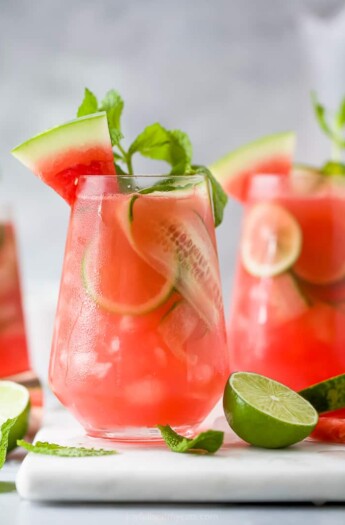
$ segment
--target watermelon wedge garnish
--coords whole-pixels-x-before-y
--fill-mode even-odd
[[[265,137],[250,143],[237,149],[219,160],[210,166],[211,171],[221,184],[226,192],[235,198],[241,201],[245,201],[248,187],[251,177],[256,174],[271,174],[286,175],[290,173],[292,166],[295,144],[295,134],[292,132],[286,132]]]
[[[77,183],[79,175],[96,174],[115,174],[112,148],[106,113],[100,112],[82,117],[53,128],[37,135],[13,149],[12,154],[35,174],[64,198],[70,205],[74,201]]]

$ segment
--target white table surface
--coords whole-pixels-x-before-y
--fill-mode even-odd
[[[80,525],[94,525],[98,523],[116,523],[129,525],[138,523],[177,524],[194,524],[230,525],[234,524],[251,525],[343,525],[345,521],[345,505],[328,505],[316,506],[311,504],[305,505],[256,505],[220,504],[109,504],[46,504],[31,503],[20,498],[15,489],[14,483],[22,458],[21,454],[17,453],[4,467],[0,472],[0,525]],[[67,417],[56,409],[48,414],[47,420],[56,423]]]

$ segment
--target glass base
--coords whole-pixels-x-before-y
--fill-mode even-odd
[[[92,437],[112,440],[120,442],[129,443],[158,444],[163,442],[159,429],[155,427],[150,428],[148,427],[115,427],[115,428],[103,430],[101,429],[93,429],[87,428],[85,429],[88,435]],[[186,437],[191,438],[196,435],[199,425],[198,423],[197,425],[191,426],[190,425],[173,427],[174,431]]]

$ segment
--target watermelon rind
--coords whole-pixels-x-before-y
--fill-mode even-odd
[[[323,413],[337,410],[345,408],[345,374],[339,375],[329,379],[313,385],[299,392],[299,394],[310,402],[319,413]]]
[[[48,162],[50,158],[53,163],[55,157],[60,153],[66,151],[76,148],[81,149],[86,149],[92,146],[104,146],[111,148],[106,112],[98,112],[65,123],[42,132],[14,148],[11,152],[16,158],[32,171],[37,171],[37,165]]]
[[[266,136],[243,146],[242,146],[221,158],[210,166],[211,171],[226,190],[232,195],[232,185],[239,182],[245,172],[246,176],[251,173],[253,174],[257,173],[256,167],[264,164],[269,166],[270,160],[278,158],[286,159],[288,165],[292,159],[294,151],[296,138],[295,133],[290,131]],[[236,188],[234,196],[239,197],[238,192],[238,188]],[[272,171],[267,170],[266,173],[272,173]]]

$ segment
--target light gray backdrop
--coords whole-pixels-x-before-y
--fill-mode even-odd
[[[194,145],[195,159],[198,163],[209,163],[241,144],[264,134],[290,129],[298,131],[298,159],[317,163],[327,155],[328,146],[314,123],[309,100],[310,87],[320,87],[322,93],[334,98],[339,94],[336,65],[320,64],[318,57],[327,50],[329,30],[318,37],[319,27],[336,13],[341,2],[330,0],[147,0],[68,0],[0,0],[0,164],[3,175],[1,197],[13,203],[20,244],[21,261],[25,287],[40,280],[58,281],[60,275],[69,209],[58,196],[9,156],[10,148],[35,133],[72,117],[81,99],[84,86],[88,86],[101,96],[110,87],[118,88],[125,100],[124,132],[130,141],[145,125],[158,120],[168,127],[178,127],[188,132]],[[229,292],[239,227],[240,206],[230,202],[225,219],[218,233],[220,257],[226,300]],[[311,12],[313,17],[327,17],[309,27],[306,21]],[[146,164],[136,163],[137,171],[149,169]],[[334,45],[338,50],[339,40]]]

